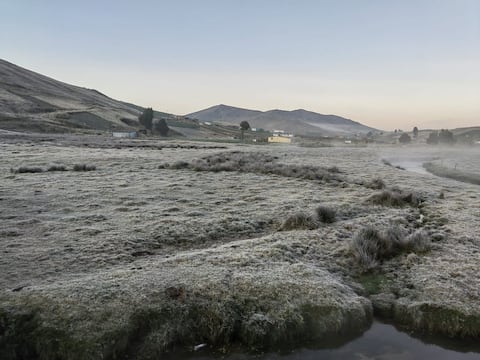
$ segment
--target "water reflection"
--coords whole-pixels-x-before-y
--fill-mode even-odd
[[[234,354],[226,356],[200,355],[190,358],[197,360],[210,360],[214,359],[237,360],[326,360],[334,359],[357,360],[403,360],[424,359],[447,360],[480,360],[480,344],[471,344],[450,340],[441,344],[449,349],[437,345],[426,343],[435,340],[431,339],[424,342],[399,331],[392,325],[374,322],[369,330],[360,337],[336,349],[300,349],[288,354],[270,354],[256,355]]]

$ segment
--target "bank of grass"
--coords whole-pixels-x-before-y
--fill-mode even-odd
[[[462,307],[436,299],[432,299],[427,301],[419,301],[413,302],[400,299],[395,302],[393,309],[393,320],[398,324],[417,332],[431,334],[443,335],[454,338],[478,339],[480,336],[480,312],[478,309]]]
[[[305,342],[354,333],[359,334],[371,325],[372,309],[368,300],[357,295],[336,277],[323,270],[304,268],[301,277],[291,265],[271,263],[267,266],[233,271],[235,276],[227,282],[224,278],[232,275],[232,269],[206,265],[168,268],[169,274],[159,275],[159,269],[119,274],[114,272],[77,280],[73,283],[26,289],[3,297],[0,301],[0,358],[7,360],[23,358],[56,359],[107,359],[130,358],[135,359],[158,358],[167,351],[182,348],[190,349],[199,343],[207,343],[210,348],[227,350],[233,346],[256,351],[298,346]]]
[[[159,166],[160,168],[181,169],[190,169],[196,171],[208,171],[217,172],[224,171],[228,172],[233,171],[263,174],[271,174],[285,177],[298,178],[310,180],[317,180],[326,182],[343,181],[340,170],[336,167],[325,167],[305,165],[297,165],[278,163],[278,157],[258,152],[247,152],[233,151],[231,152],[223,152],[207,156],[190,162],[182,161],[178,161],[172,164],[163,164]]]
[[[467,183],[478,185],[480,185],[480,174],[470,173],[466,172],[455,169],[449,168],[436,164],[432,162],[423,163],[423,167],[429,172],[437,176],[448,178]]]

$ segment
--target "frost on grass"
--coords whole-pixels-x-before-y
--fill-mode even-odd
[[[289,216],[285,220],[280,227],[280,231],[303,230],[312,230],[318,228],[322,223],[327,224],[332,223],[336,221],[336,211],[332,208],[327,206],[318,206],[312,214],[307,214],[303,212],[299,212]]]
[[[73,171],[92,171],[96,170],[96,166],[95,165],[87,164],[75,164],[73,167]]]
[[[317,228],[319,224],[317,220],[314,216],[301,212],[299,212],[288,217],[283,223],[280,229],[281,231],[300,230],[312,230]]]
[[[171,169],[184,169],[188,168],[197,171],[211,171],[215,172],[226,171],[233,171],[275,175],[294,178],[298,178],[310,180],[318,180],[327,182],[332,181],[342,181],[339,175],[340,171],[337,166],[329,167],[323,167],[307,165],[300,165],[284,164],[277,162],[278,157],[262,153],[244,152],[235,151],[233,152],[223,152],[207,156],[190,162],[182,161],[178,161],[168,166]],[[167,166],[161,164],[160,168],[166,168]]]
[[[139,262],[134,270],[113,269],[97,274],[86,275],[74,280],[29,288],[0,298],[0,304],[9,303],[8,311],[1,305],[0,318],[6,331],[4,340],[11,344],[1,355],[5,356],[20,351],[37,358],[59,358],[67,356],[72,359],[129,357],[135,359],[158,357],[163,353],[176,347],[207,343],[214,348],[240,344],[251,350],[275,349],[281,346],[293,345],[334,335],[355,332],[360,333],[371,322],[372,310],[368,300],[358,295],[342,281],[340,276],[332,274],[318,266],[302,263],[292,264],[276,260],[267,255],[274,244],[270,241],[258,241],[247,244],[240,244],[236,247],[225,246],[198,252],[180,254],[170,259],[155,258]]]
[[[409,252],[422,253],[428,251],[431,246],[431,241],[426,232],[420,230],[408,235],[406,230],[397,225],[391,226],[385,229],[380,230],[370,225],[363,228],[355,234],[351,242],[351,248],[357,263],[365,271],[370,270],[379,266],[382,262],[398,255],[404,252]]]
[[[45,169],[41,167],[35,166],[21,166],[23,167],[16,168],[12,168],[11,167],[10,172],[15,174],[20,173],[40,173],[45,171]]]
[[[415,207],[420,204],[420,200],[417,195],[411,192],[406,192],[396,189],[391,190],[384,190],[369,197],[367,201],[372,204],[377,205],[395,207],[411,206]]]
[[[166,148],[153,152],[137,148],[104,149],[49,146],[27,147],[11,144],[1,149],[4,171],[29,159],[33,165],[67,164],[69,168],[88,159],[109,171],[78,177],[73,172],[60,175],[5,176],[2,183],[0,217],[5,230],[0,232],[1,268],[0,319],[0,359],[13,358],[12,352],[24,358],[161,358],[163,351],[207,342],[219,350],[239,345],[253,349],[284,344],[299,347],[300,341],[340,333],[346,328],[358,329],[368,325],[372,295],[383,296],[386,311],[394,321],[415,329],[455,336],[480,336],[480,308],[478,262],[479,243],[476,230],[478,189],[466,184],[455,185],[442,178],[426,177],[381,166],[375,149],[306,149],[289,147],[288,164],[279,164],[278,147],[230,146],[245,151],[227,160],[227,153],[212,155],[213,149]],[[372,179],[380,167],[386,183],[397,183],[422,195],[422,206],[371,206],[365,203],[365,183],[354,179]],[[389,238],[391,243],[378,245],[384,258],[367,251],[376,268],[366,273],[354,259],[348,240],[369,222],[375,226],[377,236]],[[319,225],[314,231],[275,232],[280,222],[296,212],[300,208]],[[323,222],[314,207],[321,204],[337,211],[335,223],[328,223],[330,211],[321,209]],[[320,178],[325,171],[333,178],[341,176],[342,184],[305,180]],[[361,289],[359,276],[373,276],[372,292]],[[172,164],[180,171],[157,170],[158,163]],[[194,164],[205,165],[205,171],[194,172]],[[444,200],[436,199],[440,191],[446,191]],[[390,227],[390,223],[399,223],[403,230]],[[296,176],[279,175],[285,170]],[[343,170],[337,175],[334,165]],[[429,238],[435,241],[431,251]]]

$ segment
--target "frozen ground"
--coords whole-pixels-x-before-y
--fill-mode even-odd
[[[456,336],[480,336],[480,238],[480,187],[385,165],[381,160],[392,155],[412,159],[419,153],[403,148],[374,147],[360,148],[303,148],[291,146],[228,145],[228,149],[208,148],[208,144],[181,142],[129,142],[127,146],[104,146],[100,140],[65,141],[32,139],[16,143],[11,137],[0,145],[0,254],[0,296],[0,347],[10,358],[19,351],[12,342],[20,343],[27,353],[74,358],[113,358],[128,355],[144,359],[176,346],[207,342],[221,348],[235,342],[253,348],[343,333],[349,328],[359,332],[370,325],[372,310],[410,328]],[[161,164],[192,160],[230,150],[276,155],[278,163],[302,166],[339,167],[341,182],[328,182],[261,173],[194,171],[190,169],[158,168]],[[410,233],[422,228],[433,241],[432,251],[424,254],[403,253],[382,263],[374,272],[363,273],[356,267],[349,243],[356,232],[368,224],[384,229],[399,223]],[[424,200],[421,207],[390,207],[368,204],[367,198],[378,191],[365,185],[379,176],[387,186],[414,192]],[[311,213],[321,204],[337,210],[337,221],[312,230],[278,231],[286,217],[300,212]],[[471,171],[479,171],[477,149],[454,153],[428,151],[420,156],[461,161]],[[52,164],[64,164],[69,172],[11,173],[9,169],[32,165],[46,168]],[[95,164],[96,171],[82,172],[70,171],[75,164]]]

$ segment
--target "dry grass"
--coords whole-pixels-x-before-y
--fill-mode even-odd
[[[319,224],[317,220],[313,216],[306,214],[302,212],[299,212],[288,217],[283,223],[279,231],[303,230],[312,230],[317,228]]]
[[[10,172],[15,174],[20,173],[40,173],[45,171],[45,169],[41,167],[35,166],[23,166],[15,169],[11,167]]]
[[[83,164],[75,164],[73,167],[73,171],[94,171],[96,170],[96,166],[95,165]]]
[[[195,160],[189,163],[185,161],[178,161],[170,165],[169,168],[174,169],[183,169],[188,168],[197,171],[208,171],[217,172],[224,171],[228,172],[233,171],[252,173],[275,175],[286,177],[297,178],[311,180],[318,180],[327,182],[332,181],[340,181],[341,179],[339,175],[340,171],[337,166],[329,167],[305,166],[284,164],[277,162],[278,157],[262,153],[244,152],[223,152],[207,156],[203,158]],[[160,166],[165,168],[165,164]]]
[[[419,205],[420,201],[417,195],[412,192],[404,192],[400,190],[382,190],[384,191],[374,194],[368,198],[367,202],[376,205],[395,207],[411,206],[415,207]]]
[[[351,249],[357,262],[362,269],[366,271],[376,268],[384,261],[399,255],[404,252],[410,252],[423,253],[431,249],[431,241],[427,234],[423,231],[417,231],[409,235],[405,229],[397,225],[391,226],[385,229],[380,230],[375,227],[370,225],[363,228],[358,232],[354,236],[351,243]]]
[[[389,260],[367,253],[377,264],[375,270],[388,279],[381,291],[390,292],[396,316],[410,327],[455,335],[480,334],[475,322],[479,315],[478,244],[476,231],[478,194],[475,187],[382,166],[376,149],[296,148],[230,146],[244,152],[228,159],[216,149],[192,148],[186,142],[177,147],[171,142],[159,152],[133,147],[111,149],[105,145],[84,147],[81,141],[78,147],[19,144],[0,144],[2,176],[0,184],[1,256],[0,261],[0,322],[8,334],[0,339],[0,351],[17,351],[50,358],[158,358],[166,350],[208,342],[215,349],[228,349],[234,343],[253,349],[284,344],[292,346],[316,336],[321,338],[350,329],[360,332],[370,321],[371,303],[353,278],[359,266],[353,266],[348,240],[368,223],[378,232],[370,236]],[[421,206],[369,206],[363,201],[372,192],[360,181],[380,172],[385,182],[428,195]],[[44,168],[51,164],[93,163],[103,170],[83,176],[70,171],[58,176],[46,173],[35,176],[16,176],[7,172],[27,160]],[[276,232],[278,221],[301,211],[316,224],[315,231]],[[336,212],[335,222],[323,225],[314,209],[319,203]],[[443,328],[423,311],[421,304],[428,304],[429,315],[456,310],[458,318],[443,316]],[[227,171],[191,171],[199,159],[212,161],[212,167],[226,166]],[[342,177],[340,181],[318,181],[316,171]],[[157,168],[159,163],[185,162],[178,169]],[[430,252],[428,239],[433,236],[438,239]],[[343,170],[340,175],[328,170],[335,166]],[[405,231],[396,231],[392,224],[397,222]],[[295,170],[302,176],[282,176]],[[441,191],[446,192],[443,201],[437,198]],[[399,242],[404,248],[395,256]],[[390,243],[381,242],[377,237],[390,239]]]

